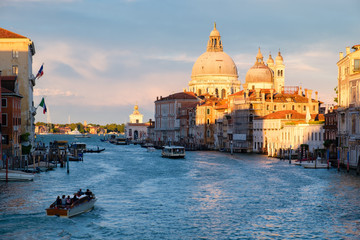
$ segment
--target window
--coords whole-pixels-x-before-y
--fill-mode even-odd
[[[267,110],[269,110],[269,105],[267,105]]]
[[[7,115],[8,114],[4,113],[2,115],[2,126],[5,126],[5,128],[8,124],[7,119]]]
[[[207,119],[207,124],[210,124],[210,119]]]
[[[215,90],[215,95],[218,99],[219,95],[219,92],[217,88]]]
[[[207,109],[207,114],[210,114],[210,109]]]
[[[2,144],[7,144],[5,145],[9,144],[9,136],[7,135],[2,135]]]
[[[12,50],[12,57],[14,58],[18,58],[18,51]]]
[[[13,65],[12,68],[12,74],[14,75],[18,75],[18,66],[17,65]]]
[[[306,110],[306,106],[305,105],[303,109],[304,109],[305,112]]]
[[[276,105],[274,105],[274,110],[276,110]]]
[[[6,98],[2,98],[2,107],[6,108],[7,106],[7,99]]]
[[[292,106],[292,110],[295,110],[295,106],[293,104]]]
[[[354,71],[360,71],[360,59],[354,59]]]

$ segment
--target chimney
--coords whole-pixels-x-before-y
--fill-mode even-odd
[[[344,56],[343,57],[343,52],[340,52],[339,55],[339,60],[341,60]]]
[[[299,95],[302,96],[302,87],[300,85],[299,90]]]
[[[352,52],[350,52],[350,47],[346,47],[346,55],[348,55]]]
[[[274,89],[270,89],[271,101],[272,103],[273,101],[273,95]]]
[[[308,92],[308,102],[311,103],[312,101],[312,91],[314,91],[309,89]]]
[[[318,102],[318,92],[316,90],[315,95],[315,101]]]
[[[305,93],[305,98],[308,98],[308,89],[304,89]]]
[[[159,98],[157,95],[157,100],[158,102]]]

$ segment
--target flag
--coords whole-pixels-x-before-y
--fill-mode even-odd
[[[44,74],[43,69],[43,65],[45,64],[42,64],[35,78],[35,79],[38,78],[39,78]]]
[[[40,106],[43,108],[43,113],[44,115],[47,111],[47,110],[44,98],[43,97],[39,105]]]

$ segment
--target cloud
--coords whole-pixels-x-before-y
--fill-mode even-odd
[[[70,91],[63,91],[59,89],[38,89],[37,87],[34,91],[33,95],[36,96],[49,96],[53,97],[54,96],[67,97],[76,96],[77,94]]]

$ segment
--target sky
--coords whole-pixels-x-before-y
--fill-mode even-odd
[[[139,107],[139,111],[144,115],[144,121],[154,118],[154,102],[157,96],[165,96],[185,90],[191,78],[192,66],[200,55],[205,52],[210,33],[215,23],[221,35],[224,50],[234,61],[237,66],[241,85],[245,82],[245,74],[254,64],[259,46],[266,62],[269,52],[275,58],[279,49],[284,59],[286,86],[300,86],[319,92],[319,100],[331,104],[335,95],[334,89],[337,84],[337,63],[340,51],[345,52],[345,47],[360,44],[360,1],[356,0],[299,0],[224,0],[220,1],[206,0],[27,0],[0,0],[0,27],[30,38],[35,44],[36,53],[33,57],[33,73],[35,74],[44,62],[44,76],[38,79],[34,88],[34,101],[36,106],[44,96],[49,112],[45,115],[39,109],[35,121],[56,123],[83,122],[100,124],[127,123],[136,103]]]

